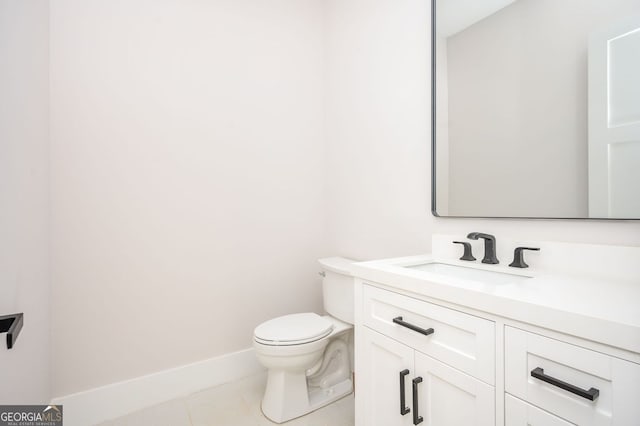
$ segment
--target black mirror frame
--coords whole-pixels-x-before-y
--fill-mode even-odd
[[[434,217],[457,219],[504,219],[527,220],[577,220],[600,221],[640,221],[640,218],[600,218],[578,217],[548,217],[508,216],[443,216],[437,213],[436,206],[436,108],[436,28],[437,24],[436,13],[436,0],[431,0],[431,38],[430,42],[431,52],[431,212]]]

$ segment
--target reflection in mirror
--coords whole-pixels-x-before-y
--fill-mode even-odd
[[[435,0],[435,67],[434,212],[440,216],[640,219],[640,0]]]

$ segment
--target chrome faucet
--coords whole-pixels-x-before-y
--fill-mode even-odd
[[[484,239],[484,257],[481,263],[492,264],[498,264],[499,262],[496,256],[496,240],[494,236],[489,234],[481,233],[477,232],[473,232],[468,234],[467,238],[474,240]]]

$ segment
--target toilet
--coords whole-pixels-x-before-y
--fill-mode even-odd
[[[350,265],[355,261],[338,257],[319,259],[322,270],[323,299],[326,315],[321,316],[315,313],[298,313],[283,316],[269,320],[257,326],[254,331],[253,346],[259,362],[268,369],[267,383],[262,403],[262,413],[273,422],[280,423],[302,416],[337,400],[351,393],[353,389],[352,374],[354,295]]]

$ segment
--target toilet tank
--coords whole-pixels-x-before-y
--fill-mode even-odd
[[[350,324],[354,324],[354,280],[351,271],[351,264],[357,261],[340,257],[331,257],[318,260],[322,268],[323,276],[322,284],[323,288],[323,301],[325,311],[331,316]]]

